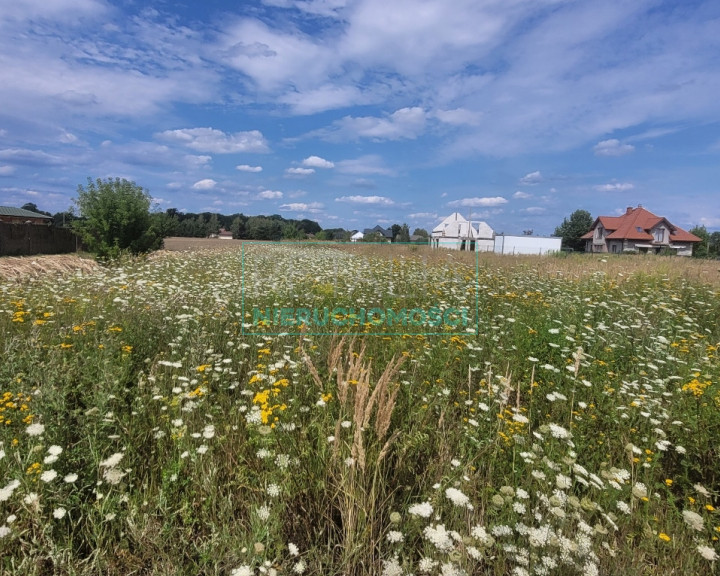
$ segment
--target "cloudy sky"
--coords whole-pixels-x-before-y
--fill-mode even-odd
[[[213,0],[202,1],[0,0],[0,204],[15,207],[30,201],[51,212],[65,210],[86,178],[125,177],[148,189],[160,208],[312,218],[325,227],[361,228],[398,222],[428,228],[453,210],[488,222],[497,232],[549,234],[568,215],[580,207],[595,216],[616,214],[637,203],[685,228],[700,224],[720,230],[720,3],[715,1],[607,0]]]

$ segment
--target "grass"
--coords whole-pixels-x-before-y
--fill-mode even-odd
[[[17,574],[476,574],[713,574],[720,533],[718,438],[720,311],[718,272],[714,265],[675,258],[554,258],[479,256],[412,247],[256,245],[240,250],[227,248],[169,252],[117,266],[0,285],[0,573]],[[478,331],[450,335],[447,325],[394,337],[381,333],[350,337],[341,325],[325,336],[295,326],[285,335],[252,334],[252,306],[474,306],[478,288]]]

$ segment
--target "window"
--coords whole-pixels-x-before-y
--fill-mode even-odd
[[[663,228],[659,228],[655,230],[654,231],[654,237],[655,241],[660,243],[664,242],[665,234],[664,235],[665,231]]]

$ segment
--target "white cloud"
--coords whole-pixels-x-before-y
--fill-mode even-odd
[[[532,197],[532,195],[528,193],[521,191],[517,191],[511,196],[515,199],[528,199]]]
[[[283,197],[283,192],[279,191],[265,190],[258,194],[258,198],[263,199],[278,199]]]
[[[302,161],[303,166],[315,168],[324,168],[328,169],[330,168],[334,168],[334,163],[317,156],[313,155],[306,158]]]
[[[635,151],[635,146],[628,144],[622,144],[618,139],[609,139],[607,140],[601,141],[596,144],[593,149],[596,156],[610,156],[612,157],[625,155]]]
[[[213,189],[217,184],[216,180],[210,179],[203,179],[198,181],[193,184],[192,188],[198,190],[206,190]]]
[[[634,189],[634,185],[630,183],[609,183],[611,184],[598,185],[593,187],[594,190],[600,192],[619,192],[626,191]]]
[[[166,130],[156,135],[157,138],[183,145],[198,151],[221,154],[247,152],[259,153],[268,151],[268,146],[261,132],[257,130],[227,134],[222,131],[211,128],[192,128],[188,129]]]
[[[522,212],[530,214],[538,214],[546,212],[546,208],[542,207],[528,207],[521,210],[521,212]]]
[[[389,140],[415,139],[425,131],[426,115],[425,111],[419,107],[399,109],[392,114],[383,118],[370,116],[364,117],[355,117],[347,116],[333,123],[332,128],[318,131],[314,135],[319,136],[331,141],[364,138],[380,141]]]
[[[61,157],[49,154],[41,150],[21,149],[5,149],[0,151],[0,160],[17,164],[33,166],[47,166],[58,165],[62,163]]]
[[[387,197],[374,195],[372,196],[352,195],[354,196],[345,196],[334,199],[337,202],[345,202],[357,204],[385,205],[386,206],[394,205],[396,203]]]
[[[427,212],[420,212],[418,213],[412,213],[408,215],[408,218],[413,219],[435,219],[439,218],[437,213]]]
[[[455,207],[461,207],[496,206],[504,204],[508,202],[505,198],[498,196],[494,197],[479,197],[465,198],[458,200],[448,202],[448,206]]]
[[[543,178],[540,171],[536,171],[527,174],[520,179],[520,184],[527,185],[534,185],[539,183],[543,181]]]
[[[293,167],[286,169],[286,174],[293,176],[307,176],[312,174],[316,171],[314,169],[310,168]]]
[[[320,211],[324,206],[322,203],[316,202],[309,203],[292,203],[284,204],[280,205],[280,209],[296,212],[308,212],[312,213]]]
[[[459,126],[474,126],[479,124],[482,114],[478,112],[473,111],[463,108],[455,108],[457,109],[445,110],[437,110],[434,114],[441,122],[452,125]]]
[[[336,163],[338,171],[342,173],[357,175],[363,174],[386,175],[390,176],[394,174],[392,170],[386,167],[382,158],[377,155],[368,155],[353,159],[344,160]]]
[[[7,165],[3,166],[0,166],[0,176],[5,176],[12,175],[15,171],[15,167]]]
[[[237,170],[245,172],[256,173],[262,172],[263,169],[262,166],[252,166],[250,165],[244,164],[242,165],[237,165],[236,168]]]

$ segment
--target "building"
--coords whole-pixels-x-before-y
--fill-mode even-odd
[[[371,236],[374,234],[380,235],[384,240],[389,242],[392,241],[392,230],[383,228],[377,224],[374,228],[366,228],[363,232],[363,237]]]
[[[52,223],[52,217],[27,210],[19,208],[0,206],[0,222],[19,224],[33,224],[46,225]]]
[[[231,240],[233,239],[233,235],[232,231],[227,230],[223,228],[221,228],[217,236],[220,239],[227,240]]]
[[[494,240],[494,252],[498,254],[523,255],[547,255],[561,251],[561,245],[562,239],[559,237],[553,237],[533,236],[525,234],[521,236],[517,236],[501,234],[496,234]]]
[[[351,236],[350,238],[351,242],[357,242],[362,241],[364,237],[364,233],[360,231],[355,231]]]
[[[620,253],[625,252],[658,253],[662,251],[671,251],[680,256],[691,256],[694,245],[702,241],[700,238],[674,225],[665,218],[657,216],[639,205],[637,208],[628,207],[622,216],[600,216],[594,222],[590,231],[581,237],[586,241],[585,252],[604,253]]]
[[[430,243],[433,248],[443,248],[459,250],[490,252],[494,251],[494,232],[490,226],[484,222],[473,222],[466,219],[459,213],[455,212],[447,217],[432,230]]]

